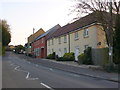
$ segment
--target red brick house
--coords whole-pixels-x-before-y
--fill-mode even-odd
[[[39,36],[35,39],[34,43],[32,43],[32,48],[34,52],[32,52],[35,57],[38,58],[45,58],[47,55],[47,37],[52,34],[58,29],[61,27],[59,24],[50,29],[46,32],[43,34]]]

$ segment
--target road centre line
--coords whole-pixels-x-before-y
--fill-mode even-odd
[[[55,90],[53,89],[49,86],[44,83],[39,83],[42,85],[47,88],[51,90]]]

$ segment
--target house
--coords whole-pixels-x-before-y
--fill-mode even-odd
[[[38,31],[28,37],[28,40],[26,44],[27,45],[26,48],[26,54],[28,55],[32,55],[32,48],[31,50],[32,46],[31,48],[31,43],[34,42],[35,38],[44,33],[46,32],[44,31],[41,27]]]
[[[59,24],[57,25],[56,25],[52,28],[48,30],[48,31],[43,34],[38,36],[35,40],[33,44],[32,42],[32,46],[34,51],[32,52],[36,58],[45,58],[47,55],[47,39],[50,35],[51,37],[51,33],[52,35],[57,29],[61,27]]]
[[[84,52],[84,51],[87,47],[98,48],[102,48],[106,47],[106,43],[105,32],[104,32],[102,27],[100,23],[98,21],[95,15],[95,13],[92,13],[88,15],[84,17],[83,17],[76,21],[72,23],[66,25],[60,28],[50,36],[47,40],[47,55],[52,54],[54,52],[60,57],[61,57],[66,53],[70,52],[74,52],[75,56],[75,60],[78,61],[78,55],[79,55]]]

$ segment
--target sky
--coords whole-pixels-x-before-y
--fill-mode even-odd
[[[42,28],[45,31],[49,30],[49,29],[58,24],[61,24],[59,25],[63,26],[70,22],[75,16],[73,15],[68,15],[70,12],[71,7],[75,4],[75,1],[73,0],[0,0],[0,19],[4,19],[7,20],[7,21],[10,26],[11,35],[12,35],[11,41],[9,45],[20,45],[18,44],[24,45],[27,41],[27,37],[31,35],[33,32],[33,28],[35,28],[35,33],[38,29]]]

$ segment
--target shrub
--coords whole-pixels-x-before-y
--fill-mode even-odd
[[[65,53],[63,57],[64,59],[65,60],[70,61],[74,61],[75,57],[74,58],[74,53],[72,52],[70,53]]]
[[[79,55],[78,58],[78,64],[83,64],[83,63],[86,59],[86,54],[83,53]]]
[[[48,55],[46,58],[49,59],[55,59],[55,55],[56,57],[55,52],[53,52],[53,53]]]
[[[62,57],[59,57],[55,60],[60,61],[64,61],[66,60]]]
[[[78,56],[78,62],[79,64],[83,64],[90,65],[94,63],[92,61],[92,57],[91,53],[92,55],[91,51],[91,47],[88,47],[85,51],[84,49],[84,53]]]
[[[70,53],[65,53],[63,57],[59,57],[55,60],[60,61],[74,61],[75,57],[74,58],[74,53],[72,52]]]

